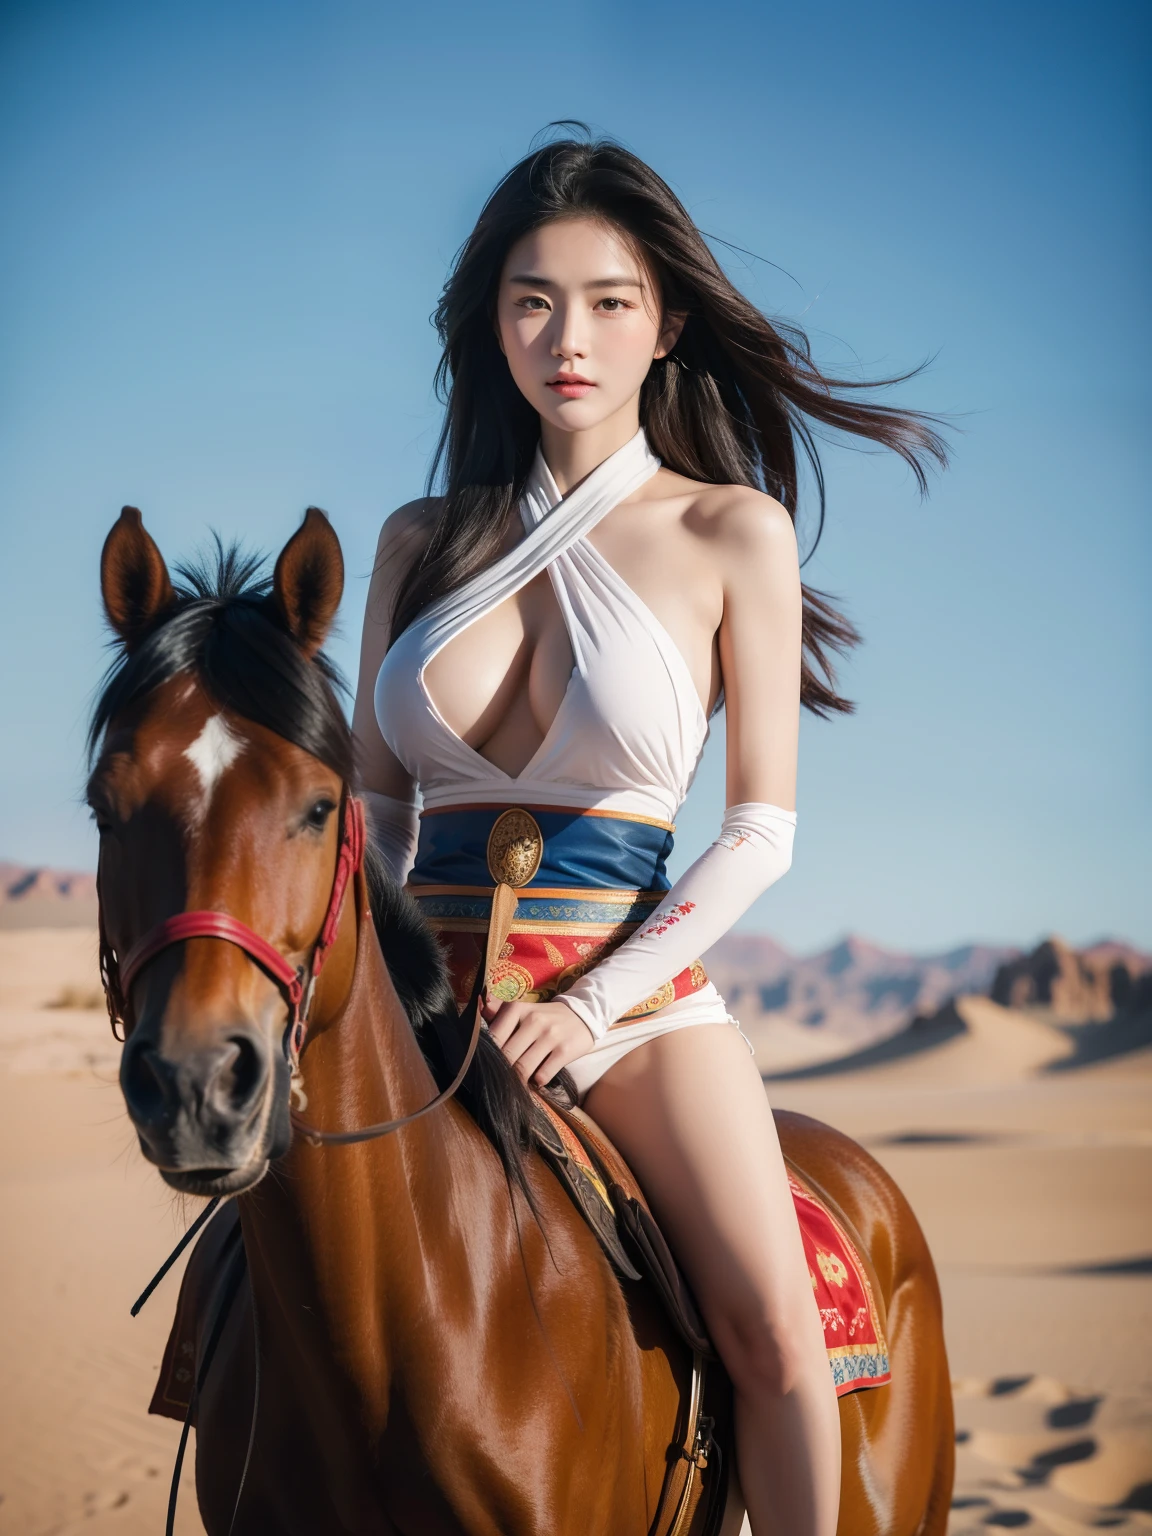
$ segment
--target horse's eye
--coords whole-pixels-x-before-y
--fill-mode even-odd
[[[307,813],[305,819],[305,825],[316,830],[323,830],[329,817],[336,808],[334,802],[327,798],[321,798],[314,803]]]

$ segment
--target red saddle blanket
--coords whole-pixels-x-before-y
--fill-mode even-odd
[[[838,1397],[862,1388],[882,1386],[891,1380],[887,1345],[873,1287],[858,1252],[840,1223],[812,1192],[790,1171],[789,1178],[815,1299],[820,1312],[829,1362]]]

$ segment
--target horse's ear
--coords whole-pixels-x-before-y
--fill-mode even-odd
[[[313,656],[324,643],[341,600],[344,578],[343,558],[339,541],[324,512],[315,507],[308,507],[301,526],[280,552],[274,572],[272,598],[287,628],[307,656]]]
[[[101,555],[101,586],[104,605],[109,623],[129,650],[133,649],[174,601],[174,594],[168,571],[158,547],[143,526],[141,512],[136,508],[126,505],[106,538]]]

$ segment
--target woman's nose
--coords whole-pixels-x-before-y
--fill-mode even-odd
[[[552,350],[554,356],[565,361],[587,355],[587,334],[583,319],[577,306],[557,307],[555,314],[555,329]]]

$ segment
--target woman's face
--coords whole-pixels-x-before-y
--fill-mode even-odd
[[[636,398],[653,359],[669,351],[680,333],[684,318],[669,316],[667,326],[662,322],[660,296],[652,277],[617,230],[593,218],[554,219],[512,245],[501,273],[497,305],[497,335],[517,387],[543,418],[565,431],[579,431],[601,424]]]

